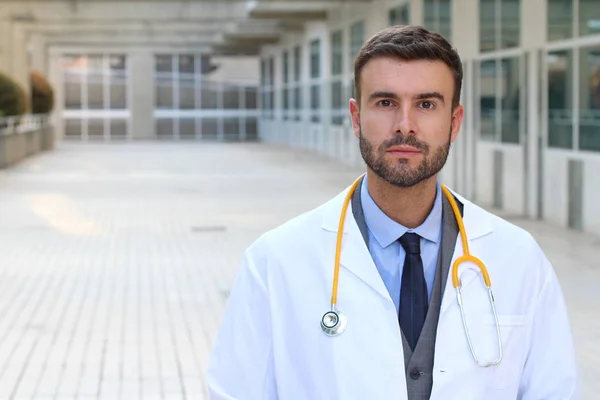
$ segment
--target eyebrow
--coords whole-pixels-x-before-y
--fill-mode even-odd
[[[391,92],[380,91],[376,91],[369,96],[369,100],[373,100],[381,98],[385,98],[398,99],[398,97],[395,93]],[[442,102],[444,102],[444,97],[438,92],[424,92],[426,93],[421,93],[413,97],[418,100],[433,98],[439,99]]]

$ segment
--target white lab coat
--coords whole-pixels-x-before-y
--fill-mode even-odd
[[[394,305],[373,262],[349,207],[345,222],[339,281],[338,306],[348,318],[347,330],[338,337],[327,337],[320,329],[320,319],[330,306],[336,238],[340,212],[347,189],[329,202],[263,235],[247,249],[230,295],[214,345],[207,373],[209,400],[268,400],[378,400],[407,398],[406,379],[412,379],[405,373],[402,340]],[[555,273],[539,247],[528,233],[457,196],[464,205],[464,221],[471,253],[481,259],[488,267],[500,323],[504,355],[500,366],[483,368],[476,365],[468,345],[450,273],[445,288],[438,326],[431,399],[436,400],[559,400],[580,399],[575,357],[567,311]],[[473,267],[465,265],[460,268],[467,321],[476,353],[483,362],[497,357],[497,339],[486,287]],[[458,236],[453,260],[463,254],[462,241]]]

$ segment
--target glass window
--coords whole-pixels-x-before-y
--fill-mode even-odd
[[[390,20],[388,21],[390,26],[403,25],[408,25],[410,20],[410,2],[402,5],[395,7],[389,10],[388,19]]]
[[[335,125],[342,125],[343,102],[344,104],[343,97],[342,83],[341,79],[331,83],[331,100],[332,116],[331,123]]]
[[[64,133],[67,138],[77,137],[78,138],[82,136],[82,121],[79,119],[66,119],[64,123],[65,125],[65,129]]]
[[[156,79],[156,97],[155,102],[156,108],[163,109],[171,109],[174,107],[173,94],[173,80],[171,75],[167,76],[158,75]]]
[[[295,87],[294,90],[294,108],[296,112],[295,116],[295,120],[299,121],[300,119],[301,121],[302,100],[302,91],[300,87]]]
[[[479,86],[480,108],[480,134],[482,140],[495,140],[496,136],[496,117],[499,111],[496,104],[496,60],[488,60],[480,62],[480,81]]]
[[[289,53],[288,51],[284,51],[283,56],[283,61],[282,65],[283,69],[283,83],[286,84],[289,82]]]
[[[156,57],[156,71],[159,72],[172,72],[173,69],[172,64],[172,56],[170,55],[159,55],[157,56]]]
[[[558,51],[548,53],[547,58],[548,84],[548,147],[565,148],[571,149],[573,146],[573,135],[572,116],[573,102],[572,95],[573,87],[572,74],[573,70],[572,63],[572,53],[570,50]]]
[[[103,59],[102,55],[90,55],[87,60],[88,65],[87,78],[87,108],[98,110],[104,109],[104,78]]]
[[[194,55],[183,54],[178,56],[179,86],[179,109],[195,109],[195,78],[194,74],[195,70],[194,59]]]
[[[520,78],[519,57],[502,59],[500,63],[501,95],[501,141],[505,143],[519,143],[520,141],[520,92]]]
[[[88,125],[88,137],[92,139],[100,139],[104,137],[104,120],[102,119],[90,119],[87,121]]]
[[[126,84],[127,80],[126,69],[126,57],[123,55],[111,55],[109,58],[109,72],[110,109],[127,109],[127,95]]]
[[[548,29],[547,33],[549,41],[571,38],[573,35],[573,0],[547,0]]]
[[[245,90],[245,108],[248,109],[257,109],[257,89],[254,87],[246,87]]]
[[[218,109],[218,90],[217,84],[211,81],[206,80],[201,83],[201,109]],[[268,103],[263,103],[263,107],[268,108]]]
[[[579,0],[579,32],[581,36],[596,34],[600,34],[600,4],[598,0]]]
[[[360,21],[353,24],[350,28],[350,65],[354,65],[355,59],[363,44],[364,40],[364,21]]]
[[[342,35],[342,31],[338,30],[331,34],[331,49],[332,53],[331,68],[331,75],[338,75],[342,73],[343,51]]]
[[[281,92],[282,98],[283,108],[285,112],[286,111],[289,109],[289,91],[287,87],[282,89],[282,94]],[[284,119],[287,119],[287,113],[288,112],[284,113]]]
[[[110,109],[127,109],[127,93],[125,83],[117,82],[113,80],[110,87]]]
[[[297,83],[301,80],[301,47],[297,45],[294,49],[294,79]]]
[[[579,135],[579,150],[600,151],[600,46],[592,48],[581,48],[580,55],[580,102]]]
[[[179,58],[178,63],[179,73],[182,74],[193,74],[194,72],[194,56],[192,55],[180,55]]]
[[[496,0],[480,0],[479,9],[480,50],[482,52],[493,51],[496,47],[496,30],[495,26],[496,4]]]
[[[274,82],[274,57],[271,57],[268,61],[268,79],[267,84],[271,86],[273,86]]]
[[[195,80],[194,75],[186,73],[179,75],[179,109],[195,109]]]
[[[436,0],[424,0],[424,27],[429,30],[436,31],[438,30],[436,20]]]
[[[227,83],[221,85],[223,106],[223,109],[239,109],[241,106],[240,99],[240,95],[241,95],[239,86],[234,84],[225,84]]]
[[[310,74],[311,78],[320,78],[320,39],[316,39],[310,42],[310,53],[311,57],[310,62]]]
[[[500,42],[500,49],[519,47],[520,42],[520,0],[501,0],[501,18],[500,25],[501,29]]]
[[[448,40],[451,40],[451,0],[424,0],[424,27],[427,29],[438,33]]]
[[[519,47],[520,43],[520,27],[521,19],[520,14],[521,0],[480,0],[479,9],[480,51],[483,52],[509,48]]]
[[[451,41],[451,0],[438,0],[438,31],[446,40]]]
[[[311,97],[310,95],[311,105],[311,122],[320,122],[320,85],[315,84],[311,85],[310,89]]]
[[[71,81],[74,79],[69,76],[65,74],[65,109],[79,109],[83,108],[81,92],[82,87],[80,82],[74,81],[76,82]]]
[[[195,137],[196,126],[195,121],[193,118],[180,118],[179,121],[179,137],[183,139],[190,139]]]
[[[111,138],[120,137],[118,138],[123,138],[127,136],[127,121],[122,119],[111,119],[110,122],[110,134]]]

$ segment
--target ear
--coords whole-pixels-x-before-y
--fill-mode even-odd
[[[464,108],[463,106],[459,104],[455,109],[453,112],[451,124],[451,142],[454,142],[458,136],[462,123],[464,116]]]
[[[355,99],[351,98],[349,101],[349,110],[351,118],[352,126],[354,133],[355,137],[359,138],[360,136],[360,107],[358,103]]]

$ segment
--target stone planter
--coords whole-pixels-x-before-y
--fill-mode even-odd
[[[27,158],[35,155],[43,151],[48,151],[54,148],[54,133],[52,127],[48,125],[42,125],[36,129],[28,130],[24,132],[13,132],[0,134],[0,168],[5,168],[15,164]]]

